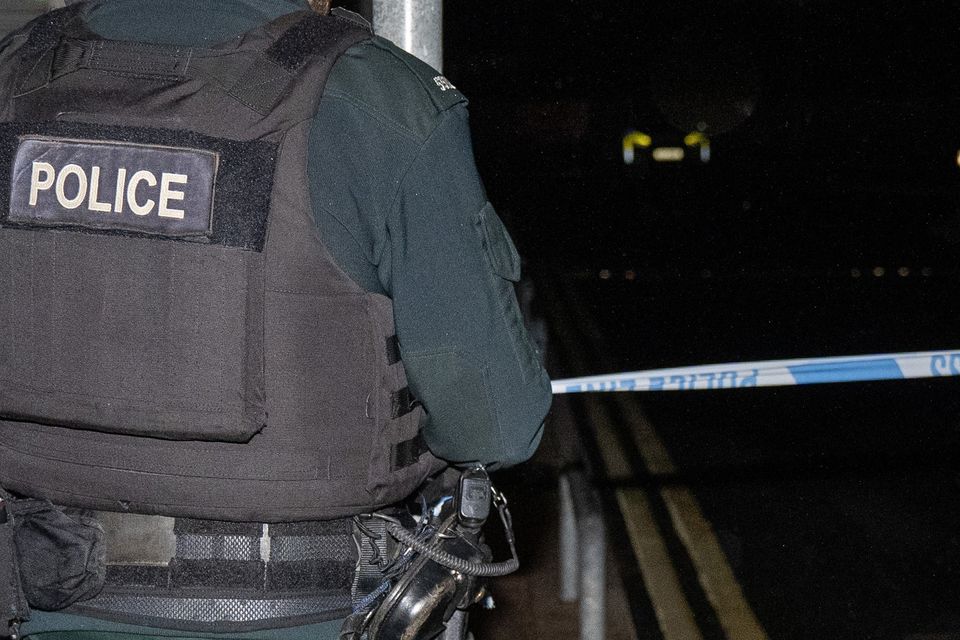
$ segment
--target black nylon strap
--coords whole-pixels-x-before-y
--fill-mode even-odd
[[[98,40],[66,40],[54,49],[54,57],[50,72],[51,80],[82,69],[88,69],[120,74],[161,79],[180,80],[186,78],[194,51],[189,49],[131,42],[118,42]]]
[[[311,12],[304,12],[302,18],[294,23],[260,56],[250,66],[230,91],[231,96],[258,113],[267,114],[283,96],[299,70],[313,57],[325,51],[339,49],[336,53],[358,40],[360,35],[370,33],[351,21],[333,16],[324,16]],[[330,47],[331,43],[339,43],[340,47]]]
[[[54,49],[64,35],[78,30],[82,5],[72,5],[62,9],[48,12],[35,20],[26,42],[20,51],[21,68],[18,74],[14,97],[19,97],[46,86],[50,80],[50,72],[54,58]]]
[[[333,16],[325,16],[315,13],[309,13],[290,28],[267,49],[266,56],[283,68],[291,72],[298,70],[313,56],[325,49],[331,42],[335,42],[362,28],[350,21]]]
[[[394,470],[398,470],[415,464],[419,459],[428,449],[421,433],[418,433],[414,438],[400,443],[393,447],[392,465]]]
[[[258,113],[267,114],[283,95],[295,76],[268,57],[259,56],[241,76],[229,92],[230,96]]]
[[[401,356],[398,337],[394,335],[386,338],[386,351],[388,364],[393,365],[397,363],[401,360]]]
[[[57,10],[48,12],[35,20],[24,46],[21,50],[21,61],[27,61],[34,59],[44,51],[56,46],[64,34],[68,33],[79,21],[82,5],[76,4]]]
[[[392,394],[392,418],[396,419],[408,414],[418,407],[422,404],[413,396],[409,387],[405,387]]]
[[[386,531],[386,520],[371,515],[361,515],[354,518],[354,538],[359,554],[352,590],[353,605],[354,613],[366,613],[379,594],[373,595],[381,589],[386,579],[383,571],[390,559],[389,546],[390,538]]]

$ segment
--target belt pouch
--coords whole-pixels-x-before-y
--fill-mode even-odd
[[[14,540],[18,556],[23,592],[31,608],[47,611],[61,610],[77,602],[92,598],[103,589],[106,573],[106,561],[103,529],[95,519],[80,515],[68,514],[46,501],[26,499],[13,502],[11,510],[14,518]]]
[[[29,619],[29,609],[22,587],[14,537],[14,521],[9,501],[0,497],[0,636],[16,636],[16,626],[19,622]]]

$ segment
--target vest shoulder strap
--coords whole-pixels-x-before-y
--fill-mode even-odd
[[[174,81],[202,75],[216,75],[216,64],[204,64],[204,54],[213,50],[100,39],[85,26],[81,4],[50,12],[35,21],[19,56],[21,65],[14,96],[20,97],[47,86],[52,81],[81,69],[89,69],[130,76]],[[284,15],[261,28],[264,37],[248,38],[254,53],[251,63],[236,76],[229,78],[216,78],[228,87],[229,95],[260,114],[268,114],[286,94],[301,70],[318,57],[334,60],[353,44],[371,36],[371,30],[361,23],[339,15],[322,16],[309,10]]]

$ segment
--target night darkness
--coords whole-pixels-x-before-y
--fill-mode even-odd
[[[478,163],[492,199],[514,235],[539,293],[534,306],[550,329],[550,373],[557,377],[718,362],[955,348],[959,344],[956,253],[960,244],[960,16],[949,3],[857,2],[485,2],[457,0],[446,4],[445,73],[470,99]],[[960,542],[954,532],[959,519],[960,440],[956,381],[938,380],[728,392],[675,392],[631,398],[649,416],[716,531],[745,595],[771,638],[960,638]],[[591,420],[606,407],[628,433],[628,411],[611,399],[558,399],[549,425],[562,441],[566,421],[577,425],[591,461]],[[703,636],[724,638],[724,617],[713,610],[683,545],[666,535]],[[621,569],[639,637],[658,637],[657,618],[641,581],[627,569],[635,560],[621,538]],[[659,494],[665,481],[642,467],[642,453],[620,441],[666,532],[674,529]],[[646,133],[653,143],[625,165],[622,140],[631,131]],[[695,131],[710,139],[710,162],[702,162],[683,139]],[[681,162],[655,162],[651,151],[659,146],[684,148]],[[555,462],[550,431],[541,464]],[[588,346],[587,356],[576,357],[578,342]]]
[[[495,202],[511,222],[528,255],[567,266],[737,269],[895,265],[951,267],[960,229],[958,149],[960,145],[960,96],[953,86],[960,67],[958,16],[946,3],[843,2],[591,2],[447,3],[446,72],[471,99],[479,163]],[[674,144],[699,126],[710,137],[710,164],[623,165],[620,140],[630,129],[647,132],[657,144]]]

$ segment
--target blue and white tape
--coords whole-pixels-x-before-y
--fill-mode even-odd
[[[590,392],[639,391],[704,390],[798,385],[902,379],[960,376],[960,350],[954,350],[786,360],[747,362],[640,371],[558,380],[552,382],[553,393],[558,394]]]

